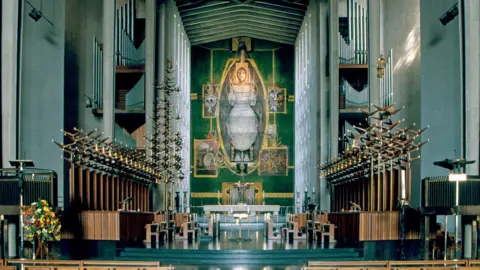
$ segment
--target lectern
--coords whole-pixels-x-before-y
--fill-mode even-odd
[[[19,253],[20,257],[23,257],[24,253],[24,219],[23,198],[24,190],[23,173],[24,167],[34,167],[34,164],[32,160],[12,160],[14,161],[9,161],[11,166],[16,167],[18,172],[18,183],[20,190],[20,198],[19,207],[20,205],[19,228],[20,244]]]

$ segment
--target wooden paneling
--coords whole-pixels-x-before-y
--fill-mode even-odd
[[[143,240],[145,236],[144,225],[151,223],[154,219],[153,213],[117,212],[119,211],[82,211],[77,215],[78,221],[82,235],[82,239],[87,240]],[[67,233],[62,233],[62,239],[72,239],[74,235]]]
[[[115,176],[90,170],[86,168],[76,167],[71,167],[70,182],[73,186],[70,187],[70,198],[71,202],[82,210],[93,210],[116,211],[121,207],[119,202],[130,196],[133,200],[129,203],[128,210],[148,212],[148,199],[149,193],[147,184],[141,183],[127,179],[120,178]]]
[[[136,145],[137,149],[142,149],[146,148],[146,138],[145,140],[146,132],[146,124],[144,124],[134,131],[131,135],[134,139],[136,141]]]
[[[121,240],[145,240],[145,225],[151,223],[154,219],[154,213],[138,213],[120,212],[120,236]]]
[[[355,212],[333,213],[329,213],[329,221],[337,226],[337,238],[344,238],[353,241],[370,241],[393,240],[400,240],[400,212],[396,211],[377,211],[375,212]],[[413,230],[406,232],[406,239],[420,239],[419,227],[418,230]],[[418,220],[413,220],[409,222],[413,222],[418,223]]]

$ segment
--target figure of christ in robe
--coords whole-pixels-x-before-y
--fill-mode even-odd
[[[234,78],[230,78],[230,87],[228,95],[228,100],[230,105],[233,106],[228,115],[226,125],[227,129],[227,133],[235,151],[234,160],[236,162],[251,162],[248,152],[253,145],[256,139],[258,131],[258,119],[252,107],[256,105],[256,89],[251,81],[250,72],[248,69],[248,63],[243,63],[246,64],[239,67],[234,74]]]

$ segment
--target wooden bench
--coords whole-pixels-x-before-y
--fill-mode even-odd
[[[274,231],[275,227],[275,223],[272,218],[271,213],[270,215],[269,213],[264,215],[264,233],[265,237],[269,240],[276,240],[281,239],[281,234],[279,233],[275,234]]]
[[[308,262],[308,266],[301,268],[307,270],[460,270],[458,269],[467,270],[479,270],[480,267],[476,266],[472,267],[469,261],[462,260],[454,261],[441,261],[443,260],[433,261],[425,260],[423,261],[314,261]]]
[[[146,234],[145,232],[146,237],[144,241],[147,244],[152,242],[152,238],[155,238],[155,242],[159,244],[160,240],[164,241],[167,240],[168,234],[168,215],[165,213],[161,213],[159,214],[155,214],[154,216],[154,220],[152,224],[146,224],[145,228],[146,232]]]
[[[306,226],[307,215],[305,214],[288,214],[287,216],[286,227],[282,228],[282,234],[288,242],[290,239],[295,240],[306,240],[306,234],[302,232],[302,228]],[[292,238],[290,238],[290,235],[292,235]]]
[[[161,267],[159,262],[133,261],[108,261],[86,260],[82,261],[66,260],[6,260],[5,265],[0,267],[0,269],[11,270],[17,270],[17,265],[23,270],[172,270],[175,268],[171,266],[165,267]]]
[[[196,238],[200,230],[198,226],[197,218],[196,214],[178,213],[175,216],[175,224],[179,229],[178,234],[177,232],[176,238],[181,239],[188,240],[189,235],[191,235],[193,240],[196,240]]]
[[[329,237],[329,243],[334,243],[336,242],[335,235],[335,225],[330,223],[328,220],[328,213],[320,212],[317,212],[313,213],[313,234],[314,240],[320,240],[321,244],[325,242],[325,237]]]

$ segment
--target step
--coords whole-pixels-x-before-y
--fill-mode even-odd
[[[162,265],[174,264],[181,264],[204,265],[227,265],[225,264],[234,265],[280,265],[305,264],[313,260],[318,261],[322,260],[314,257],[310,258],[296,259],[286,259],[282,258],[268,259],[241,259],[237,258],[233,259],[221,259],[217,260],[210,258],[197,259],[191,258],[177,258],[179,259],[164,257],[166,258],[150,257],[132,257],[120,257],[116,260],[151,261],[160,261]],[[362,259],[356,257],[344,257],[340,258],[328,258],[328,261],[357,261]]]
[[[263,250],[259,249],[255,250],[229,249],[215,250],[188,249],[189,253],[211,254],[214,251],[217,255],[222,253],[227,254],[233,253],[238,254],[248,254],[261,252],[262,253],[278,253],[282,254],[287,253],[301,253],[303,254],[308,253],[312,253],[316,254],[323,253],[328,254],[335,253],[355,253],[358,251],[353,248],[342,248],[322,249],[301,249],[287,250],[283,249]],[[128,247],[123,250],[126,251],[136,251],[144,253],[180,253],[184,254],[187,249],[172,249],[162,248],[158,249],[150,248],[134,248]]]
[[[342,253],[338,254],[306,253],[252,253],[248,254],[242,253],[217,253],[213,252],[207,253],[198,253],[186,251],[182,253],[151,253],[129,252],[121,252],[120,256],[132,256],[145,257],[143,256],[151,257],[155,256],[160,257],[166,256],[171,257],[185,257],[187,252],[190,258],[203,258],[207,256],[211,258],[261,258],[275,258],[280,256],[289,257],[310,257],[327,258],[350,257],[359,257],[359,253]]]

